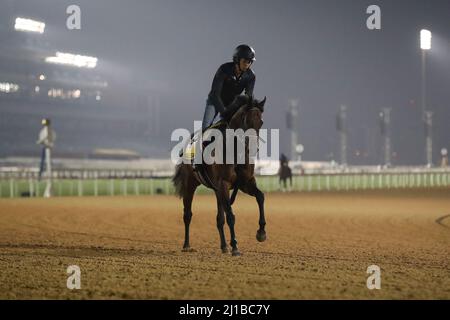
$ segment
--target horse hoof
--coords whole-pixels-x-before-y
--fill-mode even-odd
[[[228,248],[222,248],[221,250],[223,251],[221,252],[225,254],[228,253]]]
[[[196,250],[192,248],[188,247],[186,247],[182,249],[182,252],[196,252]]]
[[[259,231],[258,229],[256,236],[257,241],[262,242],[264,242],[266,239],[266,235],[265,231]]]
[[[239,256],[242,254],[237,250],[233,250],[232,252],[232,256]]]

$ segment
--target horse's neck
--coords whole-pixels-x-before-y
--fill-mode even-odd
[[[236,130],[239,129],[244,129],[245,114],[246,110],[246,106],[244,105],[234,114],[229,123],[229,128]],[[244,115],[244,117],[242,117],[240,116]]]
[[[239,121],[242,113],[243,112],[242,109],[239,109],[233,116],[230,121],[229,124],[229,128],[236,130],[237,129],[242,128],[242,124],[243,125],[241,122],[243,121]]]
[[[244,123],[243,125],[242,121],[234,121],[236,122],[230,121],[229,126],[230,129],[236,130],[241,129],[245,131],[251,129],[255,130],[256,133],[259,137],[259,129],[251,128],[244,128]]]

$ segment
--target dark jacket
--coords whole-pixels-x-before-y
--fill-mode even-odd
[[[228,105],[233,101],[235,97],[241,94],[245,89],[245,94],[252,97],[255,83],[255,73],[249,68],[246,72],[242,73],[240,77],[236,78],[234,71],[235,65],[232,61],[221,65],[217,71],[213,80],[211,90],[208,96],[208,103],[214,105],[217,112],[223,113]]]

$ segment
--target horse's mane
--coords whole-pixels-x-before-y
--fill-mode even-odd
[[[238,100],[238,103],[239,107],[235,113],[234,111],[234,113],[230,120],[230,123],[237,121],[238,117],[239,117],[245,112],[254,108],[258,108],[261,112],[264,112],[264,107],[260,106],[261,102],[266,99],[264,98],[263,100],[251,99],[251,100],[247,98],[248,99],[243,98],[245,99]]]

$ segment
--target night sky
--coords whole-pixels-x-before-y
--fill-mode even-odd
[[[61,1],[52,0],[26,1],[14,1],[14,9],[22,14],[44,20],[53,43],[67,51],[83,53],[100,57],[99,70],[114,77],[122,76],[127,85],[143,84],[161,93],[161,135],[156,138],[170,149],[170,132],[177,127],[193,128],[193,120],[200,120],[214,74],[220,64],[230,61],[235,46],[246,42],[256,49],[256,61],[252,68],[256,74],[255,94],[259,98],[267,97],[264,127],[281,129],[281,151],[289,154],[289,136],[286,127],[286,114],[289,98],[300,99],[299,140],[305,147],[304,160],[338,160],[338,141],[334,119],[340,104],[348,105],[349,152],[360,150],[368,153],[364,159],[350,158],[353,163],[378,164],[381,160],[381,142],[377,116],[382,107],[392,107],[392,149],[396,154],[392,162],[399,164],[424,164],[424,129],[421,120],[421,51],[419,47],[419,32],[423,27],[433,32],[432,49],[427,56],[427,77],[428,107],[435,112],[434,133],[434,159],[442,147],[450,148],[450,0],[417,1],[411,0],[380,1],[350,0],[269,1],[255,0],[229,0],[225,1],[197,0],[120,1],[116,0]],[[65,8],[70,4],[79,4],[82,12],[82,30],[70,31],[65,28]],[[366,8],[373,3],[381,7],[381,30],[368,30],[366,26]],[[0,18],[5,19],[4,13],[0,13]]]

